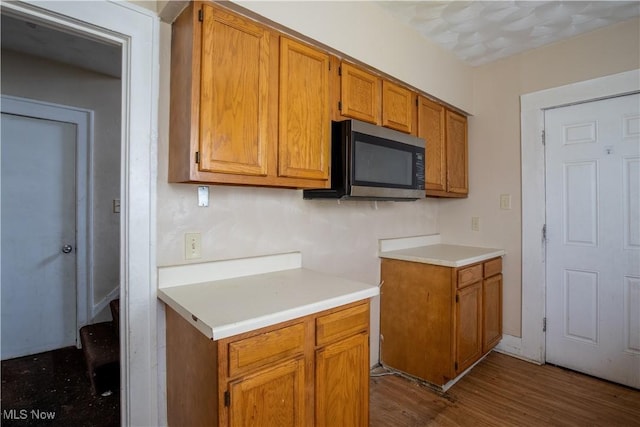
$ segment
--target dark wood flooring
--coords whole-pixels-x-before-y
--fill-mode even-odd
[[[105,367],[97,374],[99,394],[92,395],[82,351],[73,346],[49,352],[1,361],[1,393],[0,397],[1,415],[0,425],[22,427],[30,426],[115,427],[120,425],[119,384],[119,369],[117,364]],[[101,395],[107,391],[111,391],[110,395]]]
[[[494,351],[457,383],[445,393],[438,393],[419,382],[395,375],[372,377],[370,381],[370,427],[463,426],[573,426],[577,427],[598,426],[606,427],[615,426],[623,427],[640,426],[640,391],[608,382],[550,365],[538,366]],[[382,373],[383,369],[375,369],[374,373]]]
[[[438,393],[420,382],[395,375],[373,376],[370,381],[370,427],[467,426],[509,426],[626,427],[640,426],[640,391],[608,382],[550,365],[539,366],[494,352],[490,354],[467,375],[445,393]],[[104,427],[119,426],[119,389],[107,383],[101,384],[101,391],[111,387],[115,390],[110,396],[92,395],[86,374],[82,352],[73,347],[2,362],[2,393],[0,399],[2,414],[1,426],[73,426]],[[46,413],[55,413],[53,419],[45,419]],[[385,371],[375,368],[374,375]],[[39,419],[33,411],[43,416]]]

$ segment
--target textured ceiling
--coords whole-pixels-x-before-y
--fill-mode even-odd
[[[640,1],[464,1],[382,1],[377,3],[392,15],[408,24],[429,40],[454,53],[457,57],[473,66],[480,65],[554,42],[605,26],[626,20],[640,15]]]

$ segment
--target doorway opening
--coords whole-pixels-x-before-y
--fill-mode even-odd
[[[56,413],[56,421],[63,422],[80,413],[100,419],[119,419],[119,338],[115,328],[108,341],[109,346],[100,345],[89,354],[102,360],[105,353],[112,355],[101,369],[91,369],[87,350],[99,336],[93,328],[90,340],[81,339],[81,332],[98,324],[114,324],[109,304],[120,297],[121,118],[122,114],[121,47],[81,37],[49,26],[37,19],[3,14],[2,19],[2,256],[2,370],[13,382],[3,381],[3,406],[29,412],[34,409]],[[37,369],[45,360],[50,370],[42,375],[11,376],[16,366],[31,372]],[[86,401],[108,412],[86,413],[80,406]],[[31,402],[6,400],[28,395]],[[102,387],[92,387],[97,381]]]
[[[35,5],[27,2],[3,2],[2,13],[28,20],[32,19],[64,32],[118,46],[122,52],[121,123],[119,129],[121,177],[120,256],[119,264],[120,278],[120,319],[124,333],[120,334],[121,383],[120,418],[123,425],[161,425],[166,423],[163,394],[163,359],[159,359],[157,330],[159,305],[157,298],[155,203],[156,159],[158,124],[159,70],[159,19],[155,12],[129,2],[98,1],[94,2],[39,2]]]
[[[522,336],[513,346],[514,354],[525,359],[544,364],[546,351],[545,344],[544,318],[546,314],[546,274],[546,255],[543,234],[545,222],[545,160],[543,140],[544,120],[544,110],[552,108],[639,92],[640,70],[633,70],[527,94],[521,96],[522,223],[527,225],[522,227]]]

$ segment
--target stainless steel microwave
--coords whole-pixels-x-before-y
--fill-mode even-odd
[[[303,190],[304,199],[344,199],[410,201],[425,197],[425,140],[390,129],[352,119],[332,122],[331,175],[331,188]]]

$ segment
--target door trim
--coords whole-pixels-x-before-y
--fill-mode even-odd
[[[120,333],[121,369],[121,422],[122,426],[137,425],[166,425],[166,404],[160,396],[164,391],[164,358],[159,359],[157,325],[161,306],[157,298],[156,244],[156,195],[159,83],[159,20],[155,12],[125,1],[55,2],[34,0],[30,2],[2,2],[2,13],[39,21],[58,29],[121,46],[122,50],[121,198],[120,283],[120,322],[124,333]]]
[[[522,208],[522,336],[518,356],[541,363],[545,363],[545,335],[542,328],[546,310],[545,248],[542,239],[542,228],[545,223],[546,208],[545,195],[545,151],[542,142],[542,133],[544,129],[544,110],[551,108],[586,102],[633,93],[640,91],[640,69],[612,75],[521,95],[521,152]]]
[[[93,112],[85,109],[5,95],[1,95],[1,112],[11,114],[74,124],[76,125],[76,199],[75,203],[76,213],[76,337],[76,346],[80,348],[79,329],[88,323],[90,316],[89,307],[92,307],[93,286],[91,270],[92,254],[92,217],[91,212],[93,203],[91,154],[93,145]]]

